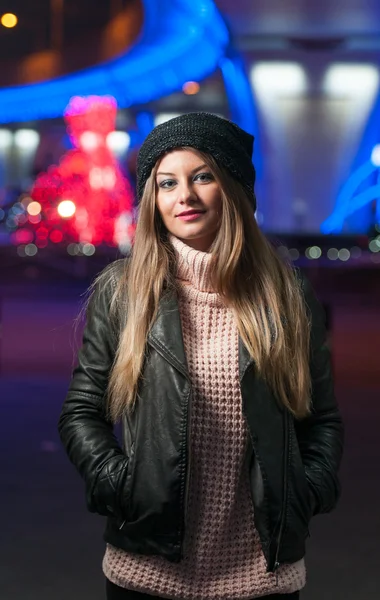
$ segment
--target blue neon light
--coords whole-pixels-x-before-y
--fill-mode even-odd
[[[324,229],[323,233],[330,233],[335,231],[334,227],[337,221],[342,222],[349,216],[358,210],[359,210],[374,200],[380,198],[380,185],[375,185],[354,197],[352,204],[348,207],[344,206],[339,210],[333,213],[335,217],[332,219],[333,214],[323,224]]]
[[[354,172],[347,182],[338,198],[336,205],[333,212],[321,225],[321,232],[325,234],[338,233],[342,231],[344,223],[348,217],[360,210],[375,199],[380,197],[380,185],[373,185],[369,187],[363,192],[354,195],[363,182],[372,174],[380,168],[374,165],[372,161],[368,161],[355,172]]]
[[[377,185],[371,185],[370,176],[374,174],[378,167],[368,160],[371,155],[373,149],[379,142],[380,102],[380,94],[375,103],[369,119],[368,120],[365,131],[352,168],[352,174],[342,189],[339,195],[332,213],[321,225],[321,232],[325,234],[336,233],[342,232],[345,222],[349,230],[366,232],[371,224],[372,215],[369,203],[376,199],[376,195],[373,197],[374,190],[378,189]],[[377,214],[380,215],[380,204],[378,201],[377,206]],[[359,189],[364,185],[369,185],[366,190]],[[348,218],[355,214],[354,222]]]
[[[138,42],[124,54],[113,60],[67,76],[36,84],[0,89],[0,122],[5,123],[52,118],[61,116],[71,97],[77,95],[83,96],[94,95],[112,95],[117,101],[119,107],[127,107],[137,104],[144,104],[179,90],[187,80],[201,80],[214,72],[229,43],[229,34],[222,18],[212,0],[143,0],[144,8],[144,21],[143,30]]]
[[[355,192],[361,184],[364,181],[372,174],[375,168],[371,161],[368,161],[356,170],[347,181],[338,197],[335,208],[339,209],[347,203],[353,196]]]
[[[363,195],[353,196],[359,187],[378,167],[375,167],[371,161],[368,161],[354,172],[348,180],[339,195],[333,213],[321,224],[321,232],[325,234],[338,233],[342,231],[346,219],[352,214],[364,206],[364,205],[358,206],[357,201]]]

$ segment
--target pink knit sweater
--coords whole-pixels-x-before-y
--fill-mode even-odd
[[[268,573],[259,537],[254,525],[253,505],[250,494],[247,458],[248,432],[242,409],[238,362],[238,334],[232,312],[224,306],[219,295],[212,291],[210,283],[210,254],[196,251],[172,236],[178,267],[179,301],[184,343],[193,390],[191,413],[191,471],[185,541],[185,558],[179,563],[172,563],[161,557],[132,554],[108,545],[103,562],[104,574],[113,582],[121,587],[167,598],[182,600],[242,600],[277,593],[289,593],[299,590],[305,585],[306,573],[304,559],[292,565],[281,565],[276,574]]]

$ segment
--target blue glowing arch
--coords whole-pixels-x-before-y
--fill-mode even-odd
[[[229,45],[229,34],[224,22],[212,0],[143,0],[144,10],[144,23],[142,32],[137,43],[124,54],[107,62],[79,72],[44,82],[0,89],[0,122],[4,123],[52,118],[61,116],[70,98],[76,95],[113,95],[120,107],[127,107],[138,104],[143,104],[179,90],[187,80],[201,80],[216,70]]]

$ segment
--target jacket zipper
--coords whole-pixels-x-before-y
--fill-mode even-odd
[[[189,485],[191,461],[190,442],[190,426],[191,404],[192,392],[191,381],[187,372],[183,368],[179,368],[177,362],[174,362],[162,349],[161,345],[154,343],[154,339],[150,342],[158,353],[183,375],[184,375],[188,382],[190,387],[189,397],[187,409],[187,433],[186,437],[187,443],[186,453],[187,469],[185,481],[184,506],[183,532],[182,545],[180,552],[183,556],[184,538],[188,508]]]
[[[184,546],[187,517],[188,511],[189,487],[191,466],[190,436],[191,426],[191,417],[192,393],[190,389],[187,413],[187,446],[186,451],[187,457],[187,468],[185,484],[184,512],[183,537],[183,544]],[[182,554],[184,557],[184,547],[182,550]]]
[[[288,453],[289,449],[288,447],[289,443],[288,436],[289,438],[288,421],[288,414],[289,413],[285,412],[285,420],[284,443],[285,447],[284,458],[284,464],[283,487],[283,501],[281,519],[278,538],[275,558],[275,562],[273,572],[276,572],[276,584],[278,587],[278,573],[277,571],[280,565],[278,558],[285,522],[286,512],[287,492],[288,482],[287,478],[288,472]]]
[[[133,441],[131,441],[130,448],[131,446],[130,459],[130,461],[132,457],[134,452],[134,448],[135,442]],[[123,528],[127,520],[128,519],[124,519],[119,527],[119,531],[121,531]],[[123,419],[123,424],[124,428],[127,427],[129,427],[129,424],[125,425],[126,418],[124,414]],[[122,446],[125,453],[126,455],[126,447],[125,440],[123,440],[123,446]],[[133,454],[132,452],[133,450]]]

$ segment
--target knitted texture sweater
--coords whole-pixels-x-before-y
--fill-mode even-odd
[[[108,545],[103,562],[103,571],[107,578],[121,587],[167,598],[182,600],[242,600],[278,593],[291,593],[305,586],[306,574],[304,559],[290,565],[281,565],[275,574],[267,572],[259,536],[254,524],[254,511],[250,492],[248,464],[247,460],[249,439],[247,425],[242,410],[238,357],[238,333],[232,311],[224,305],[220,296],[212,290],[210,282],[210,254],[193,250],[175,237],[171,237],[177,260],[177,279],[184,346],[193,390],[190,417],[190,450],[191,462],[187,519],[184,544],[185,555],[181,563],[171,563],[162,557],[132,554]]]

